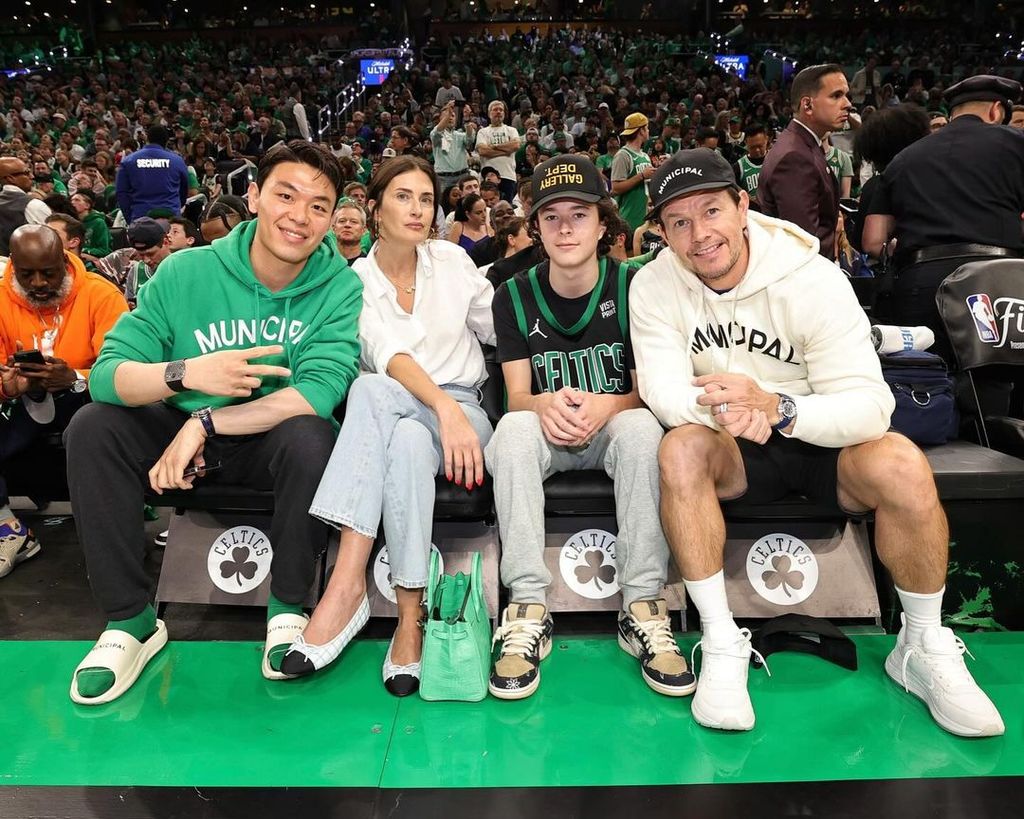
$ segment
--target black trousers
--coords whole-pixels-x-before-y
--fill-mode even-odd
[[[189,416],[163,403],[134,408],[94,403],[77,412],[65,433],[71,501],[94,596],[111,620],[127,619],[141,612],[151,600],[150,580],[144,566],[146,542],[141,511],[149,472]],[[209,439],[203,453],[208,466],[220,461],[224,467],[196,480],[208,484],[229,484],[274,491],[275,507],[270,533],[273,550],[271,592],[284,603],[299,604],[305,599],[314,580],[316,560],[326,548],[329,527],[308,515],[308,509],[332,451],[336,436],[329,422],[316,416],[301,416],[290,418],[264,434]]]
[[[37,440],[46,436],[61,433],[65,430],[74,414],[89,401],[89,393],[85,392],[76,394],[69,391],[53,394],[55,416],[53,421],[48,424],[40,424],[31,418],[21,401],[14,404],[7,418],[0,418],[0,460],[4,474],[0,474],[0,506],[6,506],[9,502],[6,478],[6,461],[31,447]]]
[[[933,330],[936,344],[929,351],[941,356],[950,366],[956,365],[949,339],[941,323],[935,300],[938,287],[945,278],[970,259],[943,259],[908,266],[902,269],[895,280],[892,299],[893,323],[904,326],[926,326]]]

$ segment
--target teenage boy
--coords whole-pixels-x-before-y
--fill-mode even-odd
[[[940,622],[950,536],[929,463],[913,442],[889,429],[894,402],[871,343],[868,322],[842,272],[818,254],[818,239],[791,223],[750,212],[748,194],[738,189],[732,169],[722,157],[703,148],[678,152],[652,177],[652,221],[660,226],[670,247],[638,273],[631,291],[631,320],[642,397],[669,430],[661,446],[661,518],[688,593],[701,618],[702,669],[691,710],[700,725],[725,730],[750,730],[756,721],[746,683],[752,651],[750,632],[737,626],[730,611],[723,572],[724,522],[719,501],[741,497],[764,505],[795,491],[842,514],[874,513],[877,555],[892,577],[903,609],[903,625],[883,666],[896,685],[923,700],[940,726],[957,735],[978,737],[1003,734],[1004,721],[964,665],[965,643]]]
[[[540,685],[539,663],[550,652],[553,623],[546,607],[546,590],[552,580],[543,559],[545,542],[543,480],[557,472],[602,468],[614,480],[618,524],[617,561],[624,606],[618,622],[619,646],[639,659],[643,680],[655,690],[674,697],[691,693],[696,683],[673,638],[665,600],[661,596],[666,577],[668,551],[658,516],[659,491],[657,454],[662,435],[661,426],[639,400],[628,333],[628,270],[607,257],[612,238],[607,226],[618,217],[601,175],[588,158],[578,155],[560,155],[536,166],[532,179],[534,198],[529,225],[539,236],[549,261],[518,274],[498,289],[493,305],[498,350],[508,393],[508,409],[486,450],[486,462],[492,477],[502,544],[501,576],[511,595],[496,636],[502,646],[490,680],[490,693],[505,700],[529,697]]]
[[[316,559],[326,546],[327,528],[306,513],[335,442],[331,413],[343,398],[358,369],[357,319],[361,301],[361,283],[336,252],[334,237],[326,237],[344,176],[337,159],[324,147],[297,140],[266,152],[247,197],[254,216],[215,244],[168,258],[161,275],[150,280],[137,310],[123,318],[108,335],[88,383],[95,402],[76,414],[66,434],[69,486],[93,593],[109,619],[106,630],[73,674],[70,697],[81,705],[107,703],[123,694],[167,641],[167,630],[150,603],[150,581],[144,566],[143,491],[190,490],[196,478],[274,491],[272,580],[262,672],[267,679],[283,679],[279,660],[307,622],[301,607],[313,582]]]

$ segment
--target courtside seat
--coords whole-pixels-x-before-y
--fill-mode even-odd
[[[940,446],[928,447],[925,451],[934,472],[940,496],[943,500],[1024,498],[1024,460],[966,441],[953,441]],[[554,516],[615,515],[613,482],[599,469],[555,474],[544,483],[546,514]],[[835,513],[796,494],[771,504],[749,504],[740,499],[722,504],[725,515],[729,520],[814,519],[833,517]],[[1019,422],[1008,434],[1021,434],[1024,424]]]
[[[925,453],[932,467],[940,497],[944,501],[969,500],[973,501],[1002,500],[1024,498],[1024,460],[968,441],[952,441],[940,446],[924,448]]]
[[[987,416],[984,420],[991,447],[995,450],[1024,459],[1024,420],[1003,416]]]
[[[613,484],[604,472],[599,470],[583,470],[552,475],[544,484],[546,514],[553,516],[615,516]],[[725,517],[731,520],[772,520],[817,519],[835,517],[834,510],[813,503],[797,495],[793,495],[772,504],[747,504],[742,499],[726,502],[723,506]]]
[[[271,513],[274,508],[273,493],[232,485],[204,485],[199,482],[193,490],[185,491],[177,490],[167,491],[160,495],[147,493],[147,502],[158,507],[170,507],[183,510],[216,510],[228,512],[252,512]],[[441,476],[436,479],[434,519],[438,521],[483,521],[493,518],[493,498],[489,478],[485,480],[485,484],[471,492],[454,485]]]

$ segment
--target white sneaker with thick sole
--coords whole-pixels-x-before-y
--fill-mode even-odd
[[[718,638],[712,641],[705,637],[696,645],[691,653],[691,668],[697,648],[702,648],[702,661],[691,709],[695,720],[703,726],[721,730],[744,731],[752,729],[755,724],[755,716],[747,688],[748,669],[752,654],[756,654],[764,665],[764,658],[752,649],[751,632],[745,628],[736,630],[732,637]]]
[[[944,729],[959,736],[970,737],[1000,736],[1005,732],[1004,722],[993,703],[977,684],[967,668],[963,658],[964,652],[973,657],[961,639],[948,628],[928,628],[923,631],[920,643],[912,644],[906,640],[907,628],[903,617],[904,624],[897,637],[896,645],[885,661],[885,671],[892,680],[926,704],[934,720]]]

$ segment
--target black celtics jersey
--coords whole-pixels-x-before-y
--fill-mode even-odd
[[[597,282],[593,291],[579,298],[563,298],[552,289],[549,279],[549,263],[545,262],[508,280],[498,290],[492,302],[499,362],[530,359],[533,374],[532,393],[555,392],[565,387],[593,393],[628,394],[632,389],[630,371],[635,368],[628,330],[628,289],[632,276],[626,265],[602,258]]]

